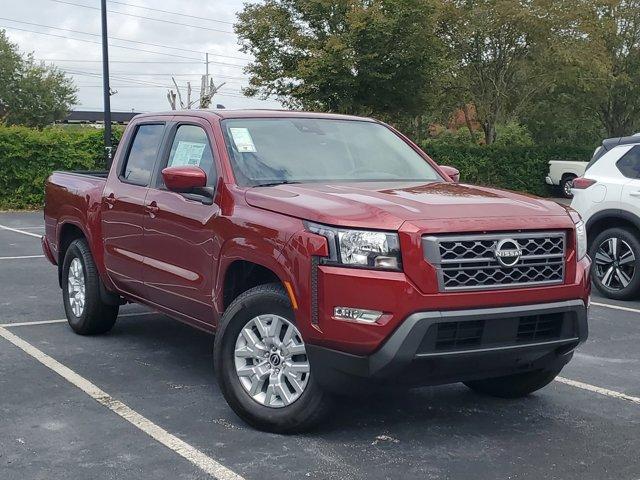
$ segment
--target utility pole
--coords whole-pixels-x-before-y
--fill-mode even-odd
[[[101,15],[102,37],[102,50],[103,72],[103,85],[104,107],[104,144],[107,162],[107,168],[111,168],[112,156],[111,127],[111,114],[110,97],[111,93],[109,81],[108,37],[107,32],[107,15],[106,0],[101,0]]]
[[[206,83],[208,86],[209,82],[209,54],[210,53],[206,52]]]

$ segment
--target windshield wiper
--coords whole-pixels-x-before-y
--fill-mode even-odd
[[[299,184],[302,182],[298,181],[281,180],[279,181],[267,182],[259,184],[254,185],[251,187],[265,187],[282,185],[291,184]]]

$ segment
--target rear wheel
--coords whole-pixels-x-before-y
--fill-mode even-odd
[[[573,185],[573,180],[578,177],[574,175],[567,175],[562,178],[560,184],[561,192],[564,198],[570,199],[574,197],[571,190]]]
[[[101,334],[111,330],[117,318],[119,306],[106,304],[102,301],[100,293],[100,279],[87,242],[83,239],[77,239],[71,243],[66,252],[62,268],[63,298],[66,315],[70,326],[77,333],[83,335]]]
[[[559,373],[561,369],[555,369],[551,370],[541,370],[494,378],[465,382],[465,385],[476,392],[500,398],[518,398],[526,396],[548,385]]]
[[[609,298],[624,300],[636,297],[640,291],[640,274],[638,270],[640,258],[640,242],[632,232],[623,228],[611,228],[600,233],[591,243],[589,254],[593,261],[592,266],[592,276],[594,284],[603,295]]]
[[[238,416],[254,427],[271,432],[288,433],[309,429],[322,420],[330,405],[330,397],[315,382],[307,356],[304,342],[296,325],[288,296],[279,284],[268,284],[255,287],[240,295],[225,311],[216,334],[214,349],[215,371],[225,399]]]

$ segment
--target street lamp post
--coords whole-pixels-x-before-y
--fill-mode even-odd
[[[102,37],[102,50],[103,72],[103,85],[104,107],[104,142],[107,164],[107,168],[110,168],[112,160],[111,122],[110,92],[109,75],[108,45],[107,24],[107,15],[106,0],[101,0],[101,15]]]

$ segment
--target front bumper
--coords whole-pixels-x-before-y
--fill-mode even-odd
[[[550,176],[546,176],[545,181],[548,185],[558,185],[554,183]]]
[[[381,347],[370,355],[355,355],[312,344],[306,346],[313,374],[322,387],[336,391],[359,389],[361,384],[397,382],[415,385],[434,385],[502,376],[545,368],[560,368],[570,360],[574,349],[588,337],[587,308],[581,299],[541,304],[469,310],[420,312],[409,315]],[[461,332],[459,337],[451,334],[453,330]],[[549,330],[548,325],[553,325],[553,331]]]

